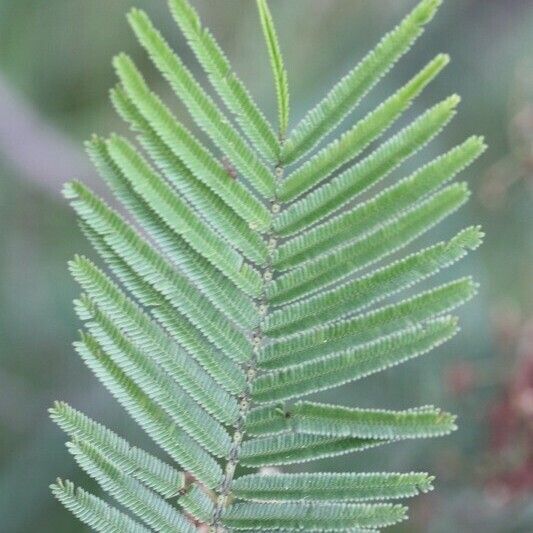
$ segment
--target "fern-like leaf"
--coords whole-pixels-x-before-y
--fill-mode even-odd
[[[291,432],[270,436],[253,438],[243,443],[241,454],[241,461],[244,466],[253,467],[279,466],[300,463],[362,451],[391,442],[386,440],[372,439],[362,439],[350,437],[343,438],[320,436],[304,433]]]
[[[232,69],[229,61],[208,29],[202,26],[200,19],[197,13],[187,0],[169,0],[170,9],[177,23],[195,54],[198,60],[205,70],[212,85],[230,110],[235,116],[240,126],[259,152],[266,158],[272,162],[277,161],[280,149],[275,135],[270,125],[253,100],[245,86]]]
[[[100,533],[149,533],[150,530],[132,519],[128,516],[120,511],[108,505],[100,499],[79,488],[75,488],[72,482],[58,479],[56,483],[51,486],[51,490],[56,498],[81,521]],[[190,531],[194,531],[191,527]]]
[[[279,195],[283,201],[291,201],[325,179],[336,170],[356,157],[373,141],[385,132],[402,114],[429,83],[436,77],[449,61],[447,55],[439,55],[417,74],[405,85],[374,110],[369,113],[338,139],[333,141],[321,150],[306,163],[287,177],[280,188]],[[447,107],[453,108],[457,105],[459,100],[456,95],[446,101]]]
[[[159,459],[131,445],[108,429],[82,414],[63,402],[57,402],[50,411],[51,418],[74,440],[86,442],[92,446],[114,464],[124,475],[130,475],[143,482],[151,489],[158,492],[165,498],[176,496],[186,487],[186,477],[184,473],[177,471],[171,466],[164,463]]]
[[[221,164],[216,161],[211,153],[204,147],[174,118],[169,110],[155,94],[151,92],[142,76],[130,58],[125,55],[121,55],[115,58],[114,64],[118,75],[128,95],[148,122],[179,158],[183,160],[190,170],[214,192],[220,196],[232,209],[238,213],[250,224],[257,229],[268,227],[271,218],[268,211],[240,182],[230,179],[226,171]]]
[[[261,531],[265,528],[314,531],[329,531],[364,530],[370,527],[383,527],[392,525],[406,518],[406,508],[400,505],[386,504],[346,504],[286,503],[282,504],[270,503],[236,503],[227,510],[223,516],[224,522],[234,529],[251,529]]]
[[[278,107],[278,111],[279,131],[280,139],[284,138],[288,126],[289,116],[289,91],[287,73],[285,69],[276,31],[274,25],[272,17],[266,0],[257,0],[258,9],[262,27],[266,42],[274,78]]]
[[[392,172],[433,140],[455,115],[459,98],[454,95],[430,107],[387,139],[379,141],[449,61],[440,53],[397,91],[331,142],[321,144],[417,39],[438,8],[441,0],[424,0],[304,117],[292,132],[288,131],[289,111],[288,79],[268,1],[256,2],[273,73],[278,105],[279,136],[275,133],[188,0],[169,0],[171,13],[229,113],[206,90],[142,10],[133,9],[127,17],[138,40],[192,118],[193,126],[209,137],[214,149],[202,145],[195,130],[186,128],[149,86],[131,59],[122,53],[113,60],[119,83],[111,90],[112,104],[137,137],[140,147],[115,134],[107,139],[95,136],[86,145],[91,161],[122,207],[116,208],[74,180],[63,191],[78,216],[80,227],[105,265],[77,256],[70,263],[70,271],[83,290],[74,307],[85,327],[74,347],[93,374],[167,457],[143,451],[63,402],[55,404],[49,415],[69,436],[68,448],[79,466],[119,504],[120,510],[60,479],[51,487],[56,498],[86,525],[100,532],[191,532],[207,526],[212,531],[330,531],[373,532],[406,519],[406,507],[389,501],[412,497],[432,489],[433,476],[423,473],[343,473],[261,474],[238,469],[290,465],[357,452],[404,440],[438,437],[455,430],[455,416],[430,406],[403,409],[367,409],[320,403],[306,396],[352,382],[427,353],[456,334],[459,320],[449,313],[475,295],[478,285],[468,276],[405,293],[450,266],[480,245],[483,234],[477,226],[467,227],[449,239],[413,250],[407,247],[463,205],[469,197],[468,185],[451,181],[486,149],[482,138],[473,136],[394,183],[386,183]]]
[[[251,411],[246,426],[248,432],[253,435],[272,434],[291,431],[298,433],[339,437],[351,436],[365,439],[396,440],[411,438],[423,438],[447,434],[456,429],[453,416],[432,407],[426,407],[400,411],[353,409],[332,405],[328,405],[309,402],[299,402],[289,407],[279,406],[260,408]]]
[[[255,474],[242,476],[234,483],[234,489],[238,497],[249,500],[256,501],[355,501],[394,499],[410,497],[432,490],[432,477],[422,473],[413,473],[407,474],[389,473],[385,474],[375,473],[338,474],[334,473],[323,473],[307,474],[298,474],[259,475]]]
[[[290,136],[284,148],[283,155],[283,161],[287,164],[293,163],[314,147],[323,138],[341,122],[345,116],[353,110],[361,99],[390,69],[402,55],[406,53],[422,32],[424,27],[433,17],[442,0],[424,0],[392,31],[383,38],[374,50],[367,55],[363,60],[329,91],[325,98],[310,111],[301,121]]]
[[[282,399],[293,398],[334,387],[366,376],[425,353],[449,339],[457,332],[456,320],[452,318],[434,319],[423,326],[406,329],[373,342],[322,358],[289,367],[260,376],[254,383],[252,390],[252,398],[259,402],[270,402]]]
[[[235,165],[243,177],[251,182],[252,186],[265,195],[270,196],[274,193],[274,180],[272,175],[256,156],[252,150],[241,138],[208,95],[202,89],[190,72],[172,51],[161,35],[153,26],[147,15],[139,10],[132,10],[129,16],[129,20],[140,42],[150,55],[153,61],[169,82],[178,96],[188,108],[192,117]]]
[[[112,495],[120,503],[129,509],[149,526],[159,531],[170,533],[172,531],[183,530],[189,527],[184,516],[168,503],[133,479],[126,476],[93,448],[85,443],[69,443],[68,447],[70,452],[74,457],[79,466],[98,482],[101,487]]]

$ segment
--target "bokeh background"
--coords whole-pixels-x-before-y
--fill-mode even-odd
[[[467,207],[431,235],[448,235],[463,224],[482,223],[487,233],[485,245],[448,275],[472,271],[481,284],[480,296],[461,310],[463,329],[458,337],[433,354],[324,396],[355,405],[400,408],[433,403],[459,414],[460,431],[445,439],[405,443],[311,465],[312,468],[408,470],[425,468],[438,475],[437,491],[413,501],[412,521],[394,531],[425,532],[533,532],[533,220],[532,201],[533,139],[533,3],[528,0],[447,0],[428,32],[358,110],[359,116],[404,81],[437,52],[450,52],[453,62],[416,104],[407,118],[453,91],[463,96],[459,117],[421,155],[394,174],[398,178],[422,161],[474,133],[485,134],[491,150],[462,176],[470,183],[474,195]],[[63,434],[48,420],[46,409],[54,399],[65,399],[143,445],[146,439],[84,367],[71,348],[78,327],[71,304],[78,290],[67,273],[66,262],[75,252],[91,253],[59,191],[63,181],[77,176],[96,188],[101,187],[82,150],[82,142],[93,132],[125,131],[108,103],[107,90],[116,81],[109,60],[119,50],[131,52],[164,95],[169,92],[155,74],[127,27],[124,14],[132,4],[147,9],[195,72],[198,67],[168,14],[165,1],[131,0],[0,0],[0,530],[4,533],[59,533],[85,530],[49,494],[48,485],[58,474],[93,488],[65,451]],[[271,0],[292,85],[292,124],[414,4],[414,0]],[[252,0],[193,0],[268,115],[275,118],[273,91],[268,62]],[[187,119],[176,100],[170,100],[179,115]]]

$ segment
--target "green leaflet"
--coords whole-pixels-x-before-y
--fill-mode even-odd
[[[230,437],[224,429],[211,415],[212,414],[219,420],[227,420],[227,415],[216,405],[216,400],[229,404],[228,409],[234,408],[230,420],[237,418],[238,408],[233,398],[223,392],[197,367],[188,368],[178,360],[180,354],[176,352],[176,358],[167,357],[160,352],[148,357],[118,329],[114,327],[112,321],[88,297],[83,297],[75,303],[80,318],[87,320],[86,327],[108,357],[151,398],[159,404],[176,423],[205,448],[215,455],[221,457],[225,455],[231,446]],[[208,386],[213,388],[206,392]]]
[[[300,234],[279,247],[276,254],[276,265],[280,268],[286,268],[297,264],[301,261],[318,255],[325,249],[348,238],[355,239],[378,224],[397,215],[405,209],[417,203],[440,186],[450,180],[479,156],[486,149],[482,138],[474,136],[468,139],[462,144],[434,160],[411,175],[381,192],[368,201],[359,203],[352,209],[340,214],[324,223]],[[383,170],[373,171],[371,161],[374,156],[370,156],[368,162],[361,162],[361,173],[354,172],[355,180],[345,180],[351,190],[346,190],[342,177],[327,184],[321,190],[317,190],[316,198],[341,195],[344,203],[346,194],[351,194],[355,191],[360,192],[369,185],[364,176],[377,178]],[[312,205],[315,198],[309,198]],[[316,194],[311,192],[311,197]]]
[[[403,411],[393,411],[349,408],[335,405],[330,405],[307,402],[301,402],[289,407],[276,406],[257,409],[251,412],[247,424],[248,431],[253,435],[272,434],[282,431],[337,437],[352,437],[385,440],[399,440],[409,438],[426,438],[445,435],[456,429],[454,416],[432,407],[415,408]]]
[[[242,394],[246,386],[246,378],[242,368],[229,359],[222,357],[215,347],[209,343],[195,331],[187,327],[186,322],[178,317],[173,309],[168,306],[161,305],[153,311],[154,315],[177,341],[187,349],[190,354],[197,360],[221,386],[235,395]],[[233,421],[235,411],[232,404],[218,404],[218,410],[224,411],[224,421]]]
[[[196,252],[178,235],[171,230],[131,187],[128,181],[109,156],[104,139],[94,137],[87,145],[87,150],[94,164],[119,201],[124,205],[137,221],[149,234],[154,241],[171,262],[179,268],[217,309],[239,324],[250,327],[254,326],[255,322],[249,320],[255,308],[249,298],[219,271],[212,268],[209,262]]]
[[[127,515],[108,505],[103,501],[79,488],[75,488],[72,482],[58,479],[55,484],[51,485],[52,492],[57,499],[81,521],[100,533],[148,533],[151,531],[132,519]]]
[[[261,24],[266,42],[274,78],[278,107],[279,135],[282,140],[284,137],[288,126],[289,114],[289,92],[287,74],[285,69],[276,31],[274,25],[270,11],[266,0],[257,0],[258,9],[260,17]]]
[[[117,329],[126,333],[137,348],[151,354],[152,357],[163,365],[168,373],[172,376],[194,395],[195,388],[208,386],[214,390],[206,395],[215,394],[215,403],[220,403],[228,412],[232,421],[231,414],[235,412],[227,395],[208,378],[194,363],[190,362],[190,370],[184,368],[188,363],[181,349],[175,346],[164,332],[144,313],[95,267],[81,258],[72,262],[72,271],[74,276],[87,292],[90,298],[109,319],[111,324],[114,320]],[[84,308],[81,313],[82,319],[93,319],[92,308],[89,313]],[[212,404],[203,393],[198,398],[203,397],[207,403]],[[194,379],[188,377],[190,372],[195,374]],[[212,411],[218,411],[214,406]]]
[[[284,403],[278,403],[270,405],[256,407],[251,409],[246,420],[246,432],[251,435],[255,436],[266,435],[273,435],[279,433],[285,433],[292,429],[290,423],[290,414]]]
[[[280,528],[272,529],[265,528],[261,528],[262,533],[293,533],[295,530],[291,528],[291,529]],[[350,533],[378,533],[380,532],[376,529],[360,528],[349,528]],[[238,529],[242,533],[249,533],[253,531],[257,531],[257,529]]]
[[[448,63],[448,55],[440,54],[384,102],[323,146],[318,144],[332,132],[418,38],[440,4],[440,0],[422,0],[290,133],[288,79],[268,0],[256,0],[274,79],[278,108],[279,135],[275,133],[188,0],[169,0],[171,12],[216,92],[229,111],[228,116],[143,12],[134,8],[127,17],[141,45],[186,108],[195,124],[215,146],[207,148],[150,88],[132,60],[122,53],[113,60],[119,82],[111,92],[111,102],[139,140],[140,148],[115,135],[107,140],[94,136],[86,147],[95,167],[127,213],[122,215],[77,181],[64,187],[82,230],[114,279],[87,259],[76,257],[69,267],[84,291],[74,306],[86,327],[75,347],[85,363],[131,417],[172,460],[171,464],[135,447],[105,427],[60,402],[49,413],[72,440],[68,446],[79,465],[140,522],[67,482],[58,481],[51,490],[87,526],[106,533],[195,531],[200,528],[245,532],[342,531],[374,533],[405,518],[405,507],[382,502],[431,490],[432,476],[420,473],[374,473],[242,474],[240,469],[295,464],[351,453],[403,440],[444,435],[455,429],[454,417],[433,407],[399,410],[365,409],[301,401],[301,397],[354,381],[428,352],[456,334],[457,319],[447,314],[475,295],[477,286],[469,276],[427,288],[406,298],[390,298],[450,266],[479,245],[483,235],[478,227],[466,228],[452,238],[390,261],[389,256],[403,249],[461,206],[470,195],[465,183],[448,183],[486,149],[482,138],[474,136],[395,183],[380,185],[393,171],[429,143],[456,114],[457,95],[437,103],[373,147]],[[286,169],[306,155],[301,165]]]
[[[114,64],[122,84],[128,96],[135,104],[140,112],[161,138],[200,180],[227,203],[230,207],[256,229],[266,229],[270,223],[270,213],[252,194],[237,181],[232,179],[224,169],[213,157],[173,116],[160,100],[150,91],[141,75],[131,60],[126,55],[121,55],[115,58]]]
[[[169,181],[177,190],[194,208],[197,215],[205,220],[213,230],[219,233],[226,243],[230,243],[238,249],[250,260],[261,265],[266,261],[268,250],[260,235],[251,229],[247,223],[192,173],[164,142],[139,112],[122,87],[118,86],[111,91],[111,99],[118,112],[125,121],[129,123],[133,130],[139,133],[139,141],[157,166]]]
[[[297,397],[337,386],[358,379],[426,353],[450,338],[457,332],[457,319],[448,317],[429,321],[424,325],[404,330],[376,341],[323,358],[262,375],[256,379],[252,387],[252,398],[256,401],[262,403]]]
[[[451,107],[449,101],[446,100],[437,104],[421,115],[409,125],[393,136],[361,161],[311,192],[290,206],[276,221],[275,229],[284,235],[291,235],[309,225],[321,220],[351,201],[357,194],[383,179],[406,159],[410,157],[432,140],[455,115],[455,109]],[[278,266],[282,266],[278,260]],[[281,248],[279,253],[284,252]]]
[[[291,503],[278,504],[274,503],[236,503],[227,509],[222,518],[224,524],[235,529],[242,529],[246,528],[260,530],[264,528],[285,528],[297,530],[316,531],[337,531],[352,530],[352,528],[385,527],[406,519],[406,508],[400,505],[386,504],[341,504]]]
[[[103,236],[106,242],[139,276],[143,277],[159,293],[186,316],[217,346],[233,358],[244,360],[248,358],[251,348],[245,336],[229,321],[212,307],[190,281],[169,264],[135,232],[128,226],[126,222],[83,186],[74,183],[68,186],[65,193],[71,200],[72,204],[86,224],[90,225],[94,231]]]
[[[165,335],[143,315],[133,313],[140,321],[137,325],[137,329],[131,324],[122,326],[133,336],[136,346],[150,349],[151,357],[164,367],[167,373],[172,377],[200,403],[219,419],[225,422],[234,422],[237,410],[236,401],[222,390],[195,362],[190,360],[184,350],[176,349]],[[179,336],[185,346],[190,348],[187,342],[187,335],[200,342],[200,338],[193,337],[194,332],[190,325],[186,323],[186,319],[178,314],[167,305],[161,304],[152,312],[173,335]],[[121,336],[120,331],[113,326],[113,322],[100,312],[89,298],[83,297],[78,307],[82,306],[82,316],[86,319],[98,319],[100,326],[116,339]],[[199,360],[221,381],[225,381],[224,365],[211,364],[207,354],[198,354]],[[156,299],[157,295],[149,287],[143,287],[145,292],[140,301],[148,305],[146,294]],[[129,273],[132,278],[123,280],[133,293],[137,292],[130,282],[139,281],[135,274]],[[172,319],[166,319],[165,313],[171,313]],[[106,307],[105,300],[100,299],[102,307]],[[227,371],[235,367],[231,364]],[[176,329],[181,326],[185,331]],[[176,326],[174,321],[179,322]]]
[[[255,467],[284,465],[304,462],[361,451],[390,442],[376,439],[342,438],[328,437],[299,433],[287,433],[283,434],[256,438],[244,442],[241,449],[240,461],[244,466]]]
[[[193,484],[190,488],[180,499],[179,502],[182,507],[188,514],[205,523],[209,523],[212,517],[214,509],[214,501],[207,495],[205,491],[196,484]]]
[[[240,288],[249,294],[256,295],[260,289],[260,277],[254,268],[244,262],[242,256],[230,248],[211,230],[195,214],[188,206],[150,167],[145,160],[139,156],[133,146],[123,139],[118,137],[112,137],[107,143],[107,148],[111,157],[130,182],[133,188],[153,209],[157,209],[160,215],[168,226],[181,236],[194,249],[229,278]]]
[[[314,326],[325,320],[329,320],[364,308],[389,296],[409,287],[449,266],[464,257],[468,251],[476,249],[482,242],[483,234],[479,227],[470,227],[460,232],[448,242],[442,242],[394,262],[360,278],[345,283],[337,287],[284,307],[271,313],[264,321],[263,328],[272,337],[290,334]]]
[[[336,320],[280,339],[266,346],[259,355],[259,365],[266,369],[276,369],[332,354],[375,339],[412,324],[422,322],[434,317],[448,312],[467,301],[475,295],[477,286],[470,278],[463,278],[458,280],[424,292],[405,300],[385,306],[379,309],[342,320]]]
[[[416,496],[421,492],[427,492],[433,489],[432,484],[433,478],[426,473],[409,473],[405,474],[393,473],[304,473],[300,474],[275,474],[271,475],[257,474],[246,475],[234,480],[234,490],[237,497],[248,500],[261,501],[354,501],[393,499]]]
[[[170,533],[176,531],[187,531],[192,529],[184,516],[164,500],[132,478],[125,475],[92,447],[81,442],[75,442],[68,445],[70,451],[81,468],[97,481],[101,487],[115,498],[121,504],[129,509],[149,526],[160,532]]]
[[[267,292],[272,301],[277,304],[284,303],[318,290],[355,272],[401,249],[439,223],[466,203],[470,193],[465,183],[451,185],[431,196],[411,209],[377,227],[375,231],[353,242],[349,240],[338,245],[315,259],[309,261],[281,276],[268,287]]]
[[[191,439],[174,425],[168,417],[115,365],[105,356],[97,342],[89,336],[84,335],[81,342],[75,344],[75,348],[86,364],[126,410],[129,414],[161,448],[167,452],[182,468],[194,474],[198,480],[210,487],[218,485],[222,476],[222,472],[216,461]]]
[[[168,44],[154,27],[146,14],[142,10],[134,9],[130,13],[128,19],[140,43],[146,50],[157,67],[170,84],[176,94],[188,108],[191,116],[235,166],[242,176],[259,192],[267,197],[272,197],[274,190],[274,176],[262,163],[229,122],[214,102],[203,90],[191,73],[179,58],[170,48]]]
[[[385,132],[401,115],[408,108],[412,102],[446,65],[450,59],[444,54],[438,56],[427,65],[421,72],[416,75],[403,87],[386,100],[378,107],[369,113],[338,139],[333,141],[285,179],[280,186],[278,193],[279,198],[284,201],[289,201],[293,200],[329,176],[334,171],[354,158],[374,140]],[[449,99],[449,107],[455,107],[459,101],[459,96],[454,96]]]
[[[287,529],[285,528],[274,528],[276,529],[261,528],[261,533],[293,533],[295,530],[292,528]],[[375,529],[361,528],[350,528],[348,531],[351,533],[379,533],[379,531]],[[249,533],[257,531],[257,529],[251,528],[247,529],[243,528],[238,530],[242,533]],[[320,530],[308,530],[311,531],[322,531]]]
[[[214,380],[230,393],[239,394],[244,391],[246,379],[244,373],[237,364],[229,359],[221,358],[215,347],[189,322],[187,318],[179,313],[167,303],[161,301],[157,292],[122,261],[104,241],[87,226],[82,225],[82,229],[96,250],[106,262],[110,269],[139,302],[152,310],[152,314],[156,319],[166,330],[172,338],[212,376]],[[225,415],[222,420],[227,420],[227,415],[231,416],[232,410],[227,403],[222,405],[217,402],[218,406],[223,408]],[[218,390],[215,385],[214,390]]]
[[[294,414],[292,421],[297,431],[313,434],[332,436],[349,436],[380,439],[395,440],[410,438],[424,438],[440,436],[448,434],[456,429],[454,416],[432,407],[416,408],[404,411],[393,411],[362,409],[354,409],[333,405],[329,405],[305,402],[301,402],[294,405],[289,412]]]
[[[185,476],[183,472],[177,471],[157,458],[137,448],[133,447],[123,439],[108,429],[94,421],[62,402],[56,402],[50,412],[51,417],[73,440],[87,442],[102,455],[110,461],[125,475],[131,476],[146,484],[151,489],[159,493],[166,498],[177,496],[185,486]]]
[[[275,135],[269,123],[252,99],[251,95],[232,69],[231,65],[208,29],[203,27],[197,13],[187,0],[169,0],[170,9],[176,21],[200,63],[203,67],[211,84],[229,109],[235,116],[237,121],[245,134],[252,141],[255,148],[267,159],[272,162],[277,161],[280,149]]]
[[[308,152],[342,121],[344,117],[354,109],[362,97],[385,75],[396,62],[412,45],[422,32],[423,28],[433,17],[442,0],[423,0],[415,8],[398,26],[384,37],[373,51],[368,54],[361,62],[335,85],[322,101],[318,104],[304,117],[291,134],[284,147],[282,155],[282,161],[287,164],[293,163]]]

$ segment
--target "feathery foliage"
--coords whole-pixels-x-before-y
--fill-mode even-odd
[[[289,114],[289,91],[287,75],[283,62],[283,58],[281,52],[276,32],[270,11],[266,0],[259,0],[257,2],[261,23],[265,39],[267,46],[273,73],[277,97],[278,107],[279,134],[281,141],[284,137],[288,126]]]
[[[75,347],[87,366],[166,455],[164,459],[146,452],[66,404],[57,402],[49,413],[69,437],[68,449],[81,468],[121,506],[121,510],[61,479],[51,487],[58,500],[83,522],[99,532],[190,532],[205,524],[213,531],[374,531],[406,519],[406,507],[389,502],[432,490],[433,477],[424,473],[358,473],[261,474],[242,471],[246,468],[287,465],[355,452],[401,440],[444,436],[455,429],[455,417],[432,406],[415,407],[401,411],[351,408],[301,399],[305,396],[353,381],[427,353],[457,333],[457,318],[448,314],[475,295],[477,286],[468,276],[393,299],[464,257],[482,242],[481,229],[469,226],[450,238],[424,248],[404,249],[468,201],[467,184],[450,182],[485,150],[483,139],[474,135],[404,178],[376,187],[435,137],[455,115],[459,99],[455,94],[425,110],[401,130],[378,142],[449,62],[447,55],[438,55],[407,83],[331,143],[320,145],[415,42],[440,5],[440,0],[423,0],[289,132],[289,94],[287,76],[268,0],[256,0],[271,65],[278,105],[277,136],[188,0],[169,0],[170,11],[222,102],[212,99],[143,11],[134,8],[127,18],[138,40],[196,124],[197,133],[186,128],[151,89],[131,59],[122,53],[114,61],[119,84],[110,91],[114,107],[135,133],[140,148],[120,136],[94,137],[87,143],[88,156],[122,207],[116,210],[79,182],[68,183],[63,191],[78,216],[83,231],[106,266],[107,272],[85,257],[74,257],[69,269],[83,291],[74,306],[85,327]],[[305,158],[305,162],[284,175],[286,167]],[[204,146],[199,135],[208,136],[214,148]],[[360,157],[372,142],[376,146]]]

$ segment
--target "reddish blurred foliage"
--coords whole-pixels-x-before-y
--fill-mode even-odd
[[[517,342],[515,349],[516,361],[499,401],[489,409],[489,454],[493,473],[487,484],[487,489],[501,499],[508,500],[533,490],[533,319],[522,325],[516,338]]]
[[[457,361],[446,370],[445,377],[445,384],[448,391],[454,396],[464,394],[473,389],[476,385],[476,373],[472,364],[466,361]]]

